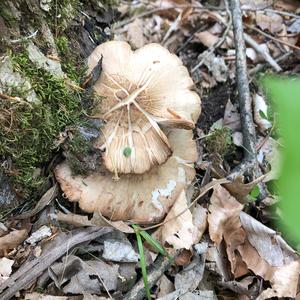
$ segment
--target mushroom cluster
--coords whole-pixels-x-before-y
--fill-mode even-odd
[[[105,124],[102,128],[100,138],[94,143],[94,147],[103,150],[101,172],[94,172],[85,177],[79,176],[73,176],[70,168],[66,162],[59,165],[55,170],[56,176],[65,194],[70,201],[78,201],[82,209],[88,212],[99,212],[113,220],[129,220],[139,223],[149,223],[158,221],[169,211],[179,194],[191,181],[195,175],[193,164],[197,158],[197,153],[192,131],[200,113],[200,97],[191,90],[193,83],[186,68],[178,57],[158,44],[149,44],[133,52],[128,43],[119,41],[111,41],[102,44],[95,49],[88,59],[89,70],[92,71],[102,58],[102,72],[93,89],[101,98],[94,117],[104,120]]]

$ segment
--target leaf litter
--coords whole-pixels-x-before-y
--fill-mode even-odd
[[[193,164],[197,159],[194,152],[187,157],[183,155],[187,144],[175,146],[180,131],[175,132],[171,138],[175,148],[167,173],[176,173],[178,187],[170,205],[159,215],[162,223],[153,235],[172,254],[179,251],[172,267],[160,274],[161,279],[150,286],[153,297],[159,299],[212,299],[228,295],[237,299],[263,299],[287,297],[295,298],[299,292],[298,283],[300,268],[299,255],[287,243],[263,208],[260,214],[265,214],[266,219],[260,218],[259,209],[265,205],[274,205],[276,194],[271,194],[259,203],[249,202],[249,194],[261,181],[274,183],[278,176],[278,150],[280,143],[277,135],[272,132],[275,122],[269,113],[271,105],[253,79],[253,118],[257,128],[257,159],[263,174],[254,177],[238,176],[231,183],[211,186],[205,190],[205,184],[227,176],[241,161],[241,152],[244,148],[240,112],[235,92],[231,91],[223,105],[214,105],[214,111],[205,112],[218,116],[201,129],[196,123],[195,148],[202,149],[201,162],[202,169],[194,171]],[[88,215],[76,205],[72,208],[58,189],[58,184],[53,184],[32,209],[15,213],[14,218],[5,218],[1,224],[0,248],[1,252],[0,269],[0,290],[5,293],[12,292],[4,283],[10,279],[18,285],[18,279],[27,272],[26,266],[32,257],[37,260],[40,271],[26,283],[33,282],[32,287],[41,288],[43,293],[35,293],[25,284],[16,289],[26,299],[78,299],[103,299],[112,298],[119,299],[131,290],[140,277],[139,257],[131,225],[132,221],[143,220],[146,227],[159,222],[152,216],[142,215],[141,219],[130,220],[114,213],[103,216],[100,209]],[[110,28],[115,34],[115,39],[129,42],[134,50],[153,42],[162,44],[172,53],[177,54],[192,75],[196,92],[204,99],[202,110],[206,110],[205,99],[215,89],[224,85],[232,86],[236,85],[235,64],[235,46],[230,31],[219,47],[214,47],[226,29],[226,3],[219,1],[217,8],[198,1],[170,0],[166,1],[124,1],[116,7],[122,14],[120,21]],[[247,51],[249,74],[256,74],[256,67],[269,68],[263,53],[267,53],[275,60],[299,46],[299,3],[292,1],[259,1],[241,1],[245,25],[244,29],[260,47],[260,52],[248,42]],[[233,153],[217,158],[206,151],[203,136],[196,136],[202,129],[204,136],[212,133],[217,120],[219,129],[227,128],[235,148]],[[81,175],[72,182],[72,187],[80,198],[87,189],[85,180]],[[280,64],[286,72],[292,72],[300,51],[294,51],[292,56],[287,56],[286,65]],[[150,269],[156,256],[155,249],[145,244],[145,251]],[[37,226],[38,217],[51,210],[49,223]],[[190,196],[185,188],[189,178],[196,174]],[[193,69],[211,47],[213,50],[200,67]],[[124,161],[135,154],[131,147],[125,147]],[[46,259],[53,249],[59,252],[44,264],[39,258]],[[168,184],[155,190],[160,196],[164,196]],[[175,111],[169,110],[169,118],[183,118]],[[110,194],[116,191],[115,187],[105,195],[105,203],[110,203]],[[192,203],[201,192],[203,183],[205,192],[196,203]],[[110,229],[106,234],[96,233],[99,228]],[[104,195],[96,189],[96,196],[100,199]],[[127,214],[133,209],[129,204],[125,209]],[[186,143],[191,143],[192,135],[186,139]],[[92,176],[91,185],[98,183]],[[116,183],[108,178],[106,184]],[[44,285],[39,279],[45,276]],[[71,235],[80,239],[70,240]],[[129,197],[123,192],[122,199]],[[89,234],[90,238],[79,240]],[[64,247],[59,244],[71,242]],[[88,230],[83,236],[81,230]],[[89,9],[82,14],[90,14]],[[95,196],[92,192],[87,198]],[[140,195],[146,189],[141,188]],[[264,32],[255,31],[252,27]],[[212,188],[212,195],[208,192]]]

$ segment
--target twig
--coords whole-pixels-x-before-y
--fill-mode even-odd
[[[6,94],[0,93],[0,98],[5,99],[3,100],[8,100],[12,102],[16,102],[21,104],[25,104],[29,106],[31,109],[32,107],[32,105],[28,102],[19,97],[14,97]]]
[[[277,14],[279,14],[285,16],[294,17],[292,18],[300,19],[300,16],[295,14],[283,11],[277,10],[267,8],[261,11],[276,13]]]
[[[263,70],[264,69],[266,65],[264,64],[259,64],[257,65],[249,71],[249,75],[252,76],[256,73]],[[292,53],[293,55],[293,51],[291,51],[284,53],[284,54],[275,60],[278,63],[283,61],[288,58]]]
[[[182,14],[182,12],[180,12],[177,17],[176,19],[171,25],[163,38],[162,43],[164,45],[165,45],[167,41],[173,32],[173,31],[177,30],[179,24],[181,20]]]
[[[243,143],[245,148],[244,155],[244,159],[242,163],[239,168],[244,167],[246,164],[248,167],[250,162],[250,168],[255,166],[256,162],[256,135],[255,128],[253,120],[252,111],[252,104],[247,73],[246,50],[243,31],[242,14],[239,0],[229,0],[231,13],[232,14],[234,39],[236,48],[236,76],[238,91],[242,126],[243,136]]]
[[[173,260],[171,260],[167,257],[161,255],[160,254],[154,263],[153,263],[149,269],[148,274],[148,285],[150,289],[159,279],[163,274],[163,273],[169,269],[172,264]],[[140,279],[129,292],[125,295],[123,299],[126,300],[130,300],[134,299],[137,300],[141,300],[143,299],[145,295],[145,291],[143,279]]]
[[[232,18],[229,10],[227,1],[225,1],[226,9],[228,16],[229,19],[228,22],[227,26],[223,33],[221,38],[213,45],[201,55],[202,57],[201,61],[191,70],[191,73],[194,73],[198,68],[202,66],[202,65],[206,59],[208,57],[219,47],[223,44],[228,34],[232,24]]]
[[[10,40],[10,43],[15,44],[13,43],[23,42],[32,38],[35,37],[38,32],[38,30],[36,30],[36,31],[29,35],[30,36],[19,38],[21,39]]]
[[[58,259],[64,255],[68,251],[72,248],[77,245],[94,239],[107,233],[113,229],[109,228],[89,227],[89,228],[78,230],[72,232],[65,238],[63,243],[59,243],[58,246],[55,238],[52,242],[52,247],[47,249],[49,251],[44,251],[41,256],[31,261],[29,261],[22,266],[8,279],[0,285],[0,300],[7,300],[12,298],[16,293],[30,284]]]
[[[120,23],[115,26],[114,29],[118,29],[132,22],[137,19],[149,16],[153,14],[154,13],[172,9],[180,8],[182,9],[187,8],[191,8],[203,11],[208,11],[213,9],[216,10],[224,10],[221,8],[222,9],[215,7],[206,7],[195,5],[173,5],[175,6],[165,7],[158,7],[142,13],[120,22]]]
[[[247,43],[259,53],[261,54],[266,61],[268,63],[278,72],[282,71],[282,69],[272,57],[270,54],[263,49],[261,45],[260,45],[251,37],[245,33],[244,34],[244,38]]]
[[[274,37],[255,27],[251,26],[247,24],[244,24],[245,26],[246,27],[257,32],[266,37],[272,40],[287,46],[291,48],[296,50],[300,50],[300,47],[297,46],[281,40]]]

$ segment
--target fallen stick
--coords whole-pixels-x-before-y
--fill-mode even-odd
[[[148,284],[149,288],[153,287],[153,286],[159,279],[163,274],[163,273],[169,269],[173,262],[173,260],[171,260],[167,257],[160,255],[159,255],[155,262],[149,267],[148,274]],[[145,290],[143,279],[141,278],[133,287],[124,297],[123,299],[125,300],[129,300],[133,299],[138,300],[142,300],[145,296],[146,295]]]
[[[268,63],[278,72],[282,71],[282,69],[272,57],[270,54],[263,49],[261,45],[260,45],[251,37],[245,33],[244,34],[244,38],[247,43],[259,53],[261,54],[266,61]]]
[[[50,266],[72,248],[77,245],[85,242],[90,241],[111,231],[111,228],[88,227],[88,228],[77,230],[71,231],[65,239],[64,237],[64,242],[56,245],[56,240],[54,239],[45,252],[39,257],[33,260],[26,263],[15,272],[10,278],[3,282],[0,286],[0,300],[6,300],[10,299],[19,291],[27,286],[33,282]]]
[[[236,51],[236,78],[238,90],[239,102],[242,127],[244,150],[244,159],[231,173],[228,179],[233,180],[237,177],[246,173],[253,174],[257,177],[261,177],[262,173],[257,163],[256,138],[256,133],[253,120],[252,107],[252,101],[250,93],[247,69],[245,38],[243,30],[242,14],[239,0],[229,0],[233,23],[233,32]],[[260,191],[259,199],[262,200],[268,193],[265,184],[259,182],[258,187]]]
[[[244,152],[245,156],[244,161],[247,162],[251,162],[256,161],[256,134],[253,120],[252,111],[252,102],[250,92],[247,72],[246,51],[243,29],[242,16],[239,0],[229,0],[230,6],[230,10],[232,15],[233,25],[234,40],[236,48],[236,76],[238,91],[240,110],[245,151]]]

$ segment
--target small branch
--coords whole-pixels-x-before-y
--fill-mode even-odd
[[[232,14],[234,39],[236,48],[236,76],[238,89],[240,109],[241,118],[244,142],[245,152],[244,151],[245,156],[244,160],[248,162],[251,161],[256,161],[256,134],[254,125],[253,121],[252,110],[252,102],[250,94],[249,84],[247,74],[246,50],[243,31],[242,14],[240,6],[240,2],[237,0],[229,0],[230,4],[230,9]]]
[[[259,53],[261,54],[266,61],[268,63],[278,72],[282,71],[282,69],[277,63],[271,56],[270,54],[263,49],[261,45],[260,45],[251,37],[245,33],[244,34],[244,38],[247,43]]]
[[[252,76],[256,73],[261,71],[267,66],[264,64],[259,64],[257,65],[249,71],[249,75]],[[283,54],[283,55],[276,59],[277,64],[278,63],[283,61],[289,57],[289,56],[293,54],[293,51],[289,51],[289,52]]]
[[[148,284],[149,288],[153,287],[153,286],[159,279],[163,274],[163,273],[169,269],[172,264],[173,260],[171,260],[167,257],[161,255],[160,254],[154,263],[153,263],[149,269],[148,274]],[[125,295],[123,299],[125,300],[129,300],[133,299],[138,300],[142,300],[145,296],[145,289],[143,279],[140,279],[130,291]]]
[[[19,291],[23,289],[30,284],[36,280],[45,270],[72,248],[77,245],[94,239],[111,231],[113,229],[109,228],[89,227],[89,228],[73,231],[66,237],[63,243],[59,243],[54,239],[47,249],[49,251],[44,251],[41,256],[31,261],[29,261],[20,267],[10,278],[3,282],[0,286],[0,299],[3,300],[10,299]]]
[[[280,43],[289,47],[296,50],[300,50],[300,47],[297,46],[281,40],[274,37],[255,27],[245,24],[244,23],[245,27],[246,27],[257,32],[266,37],[276,42]]]

